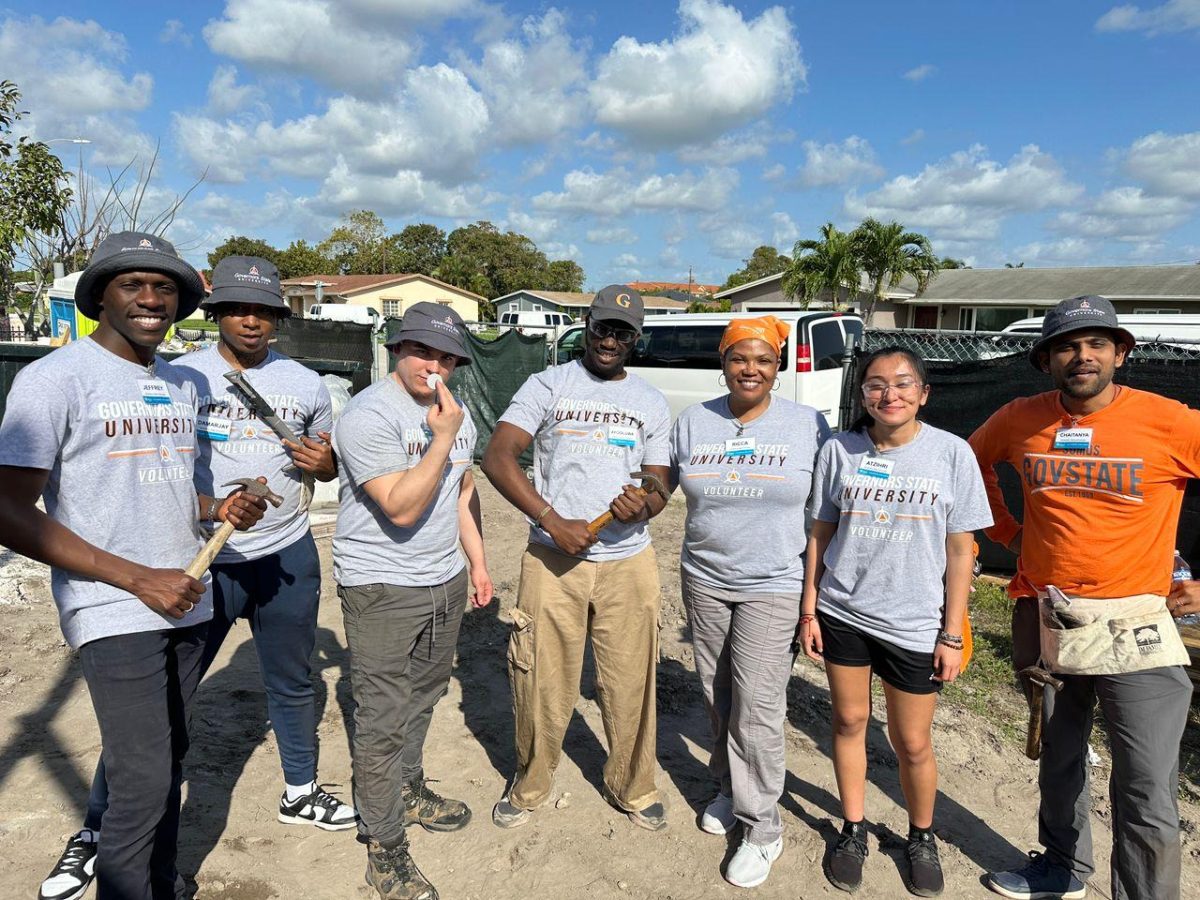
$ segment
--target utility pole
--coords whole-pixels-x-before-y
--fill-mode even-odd
[[[693,275],[693,267],[689,264],[689,271],[688,290],[689,298],[694,297],[693,284],[694,280]]]

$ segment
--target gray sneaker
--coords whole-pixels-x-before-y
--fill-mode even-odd
[[[1029,862],[1022,868],[1010,871],[989,873],[986,878],[986,886],[996,893],[1014,900],[1038,900],[1043,897],[1049,900],[1080,900],[1086,896],[1087,886],[1065,867],[1053,862],[1044,854],[1032,850],[1029,855]]]

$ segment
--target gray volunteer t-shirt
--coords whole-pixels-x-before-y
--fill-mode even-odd
[[[923,423],[915,439],[899,448],[878,452],[866,432],[842,432],[832,437],[821,450],[814,476],[812,512],[815,519],[839,524],[823,558],[826,569],[819,588],[818,608],[824,613],[904,649],[927,653],[933,651],[942,621],[947,534],[970,532],[992,525],[992,518],[977,460],[965,440]]]
[[[529,376],[499,420],[517,427],[534,437],[534,485],[539,494],[564,518],[591,520],[604,513],[626,484],[637,484],[628,474],[649,465],[669,466],[669,408],[663,395],[640,377],[627,373],[623,379],[605,380],[595,377],[578,360]],[[651,543],[647,523],[624,524],[615,521],[599,533],[599,541],[578,556],[591,560],[608,560],[632,557]],[[530,541],[550,547],[556,547],[548,534],[531,524]]]
[[[463,476],[470,469],[477,435],[469,411],[461,425],[434,498],[414,526],[400,527],[391,523],[362,487],[377,477],[414,468],[428,449],[427,408],[418,404],[390,375],[354,396],[346,406],[335,427],[333,438],[339,465],[339,511],[333,546],[335,577],[339,586],[348,587],[379,583],[411,587],[441,585],[458,574],[466,564],[459,546],[458,503]]]
[[[131,561],[153,568],[186,568],[201,546],[196,489],[193,484],[195,445],[195,392],[191,384],[162,359],[156,358],[153,376],[146,367],[122,359],[87,337],[57,350],[23,368],[14,379],[0,433],[0,465],[47,470],[49,474],[43,494],[47,515],[94,546]],[[109,636],[186,627],[212,618],[211,594],[207,592],[193,610],[177,621],[153,611],[134,596],[113,586],[53,567],[52,588],[64,635],[72,648]]]
[[[824,417],[813,408],[775,397],[766,412],[743,427],[741,436],[725,395],[684,409],[671,432],[672,471],[688,502],[681,559],[682,569],[697,580],[725,589],[750,593],[800,592],[803,588],[806,537],[805,516],[818,449],[830,435]]]
[[[243,562],[281,551],[303,536],[309,528],[307,510],[301,508],[301,473],[292,466],[290,455],[272,430],[253,413],[244,395],[222,376],[235,367],[214,347],[178,357],[172,365],[193,383],[197,396],[197,450],[195,484],[199,492],[223,497],[235,489],[224,484],[234,478],[266,476],[269,487],[285,499],[278,509],[269,505],[262,519],[246,532],[235,531],[215,561],[222,563]],[[317,432],[332,430],[332,410],[328,392],[317,373],[272,350],[260,364],[244,372],[244,376],[296,435],[317,438]]]

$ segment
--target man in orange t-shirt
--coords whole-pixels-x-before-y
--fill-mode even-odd
[[[1112,382],[1136,341],[1120,326],[1111,303],[1100,296],[1065,299],[1044,316],[1042,337],[1030,352],[1031,364],[1052,377],[1056,390],[1008,402],[969,438],[984,475],[995,524],[986,533],[1018,554],[1018,570],[1008,590],[1015,601],[1013,620],[1013,661],[1018,670],[1039,661],[1038,592],[1053,584],[1071,598],[1110,599],[1115,603],[1140,595],[1162,596],[1173,617],[1200,610],[1200,580],[1172,584],[1171,575],[1177,525],[1187,479],[1200,477],[1200,413],[1172,400]],[[1178,752],[1193,690],[1182,665],[1163,666],[1098,675],[1062,675],[1062,691],[1047,690],[1040,771],[1039,842],[1046,848],[1021,869],[988,874],[987,885],[1002,896],[1083,898],[1093,867],[1086,751],[1097,700],[1108,723],[1113,761],[1111,780],[1113,832],[1112,897],[1163,900],[1179,897],[1181,857],[1177,803]],[[1025,523],[1018,523],[1004,503],[995,468],[1002,461],[1014,466],[1022,482]],[[1179,640],[1173,633],[1161,635],[1166,642]]]

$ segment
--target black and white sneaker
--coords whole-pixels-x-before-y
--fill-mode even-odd
[[[293,825],[310,824],[327,831],[340,831],[355,827],[358,817],[354,807],[339,800],[318,784],[311,793],[291,803],[287,801],[286,793],[281,796],[278,815],[278,820],[283,823]]]
[[[89,829],[85,829],[70,838],[60,858],[39,889],[38,900],[77,900],[85,894],[95,877],[95,868],[99,834]]]

